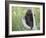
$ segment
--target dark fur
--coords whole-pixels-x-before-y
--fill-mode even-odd
[[[32,30],[33,26],[33,17],[32,12],[29,8],[29,11],[28,9],[25,16],[26,22],[26,24],[31,27]]]

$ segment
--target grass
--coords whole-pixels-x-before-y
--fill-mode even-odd
[[[25,28],[22,23],[21,18],[23,16],[26,14],[27,8],[25,7],[14,7],[13,5],[12,10],[12,31],[26,31],[30,30],[30,29]],[[40,28],[40,8],[38,8],[32,7],[35,15],[35,17],[37,29],[38,31]]]

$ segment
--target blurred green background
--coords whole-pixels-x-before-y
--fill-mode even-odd
[[[12,31],[29,31],[30,29],[25,28],[22,22],[21,17],[25,15],[27,10],[29,7],[22,7],[18,7],[12,6]],[[37,30],[40,30],[40,8],[36,7],[31,7],[29,8],[32,8],[35,16],[34,15],[35,19],[36,25]]]

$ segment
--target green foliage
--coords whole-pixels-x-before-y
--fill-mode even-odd
[[[35,16],[36,25],[38,30],[40,29],[40,8],[33,8]]]
[[[12,31],[23,31],[30,30],[30,29],[25,28],[23,24],[22,25],[21,17],[25,15],[27,10],[27,8],[25,7],[14,7],[13,5],[12,10]],[[40,29],[40,9],[39,8],[35,8],[34,6],[33,10],[35,14],[35,17],[37,29]]]

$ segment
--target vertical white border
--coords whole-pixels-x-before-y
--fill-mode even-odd
[[[41,5],[28,5],[16,4],[9,4],[9,35],[14,35],[25,34],[30,34],[39,33],[43,33],[43,6]],[[12,33],[12,16],[11,18],[12,14],[12,6],[16,6],[23,7],[39,7],[40,9],[40,30],[30,31],[13,31]]]

